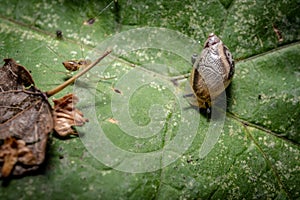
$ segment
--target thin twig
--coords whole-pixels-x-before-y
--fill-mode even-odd
[[[113,51],[110,50],[108,50],[104,52],[104,54],[97,59],[96,60],[81,71],[75,75],[74,76],[63,83],[55,88],[46,92],[47,97],[48,97],[52,96],[60,91],[66,87],[71,84],[78,78],[84,74],[96,65],[109,54]]]

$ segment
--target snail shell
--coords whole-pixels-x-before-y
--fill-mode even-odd
[[[201,108],[207,108],[211,107],[211,103],[213,99],[214,99],[224,91],[231,82],[235,70],[233,57],[229,50],[217,36],[211,33],[205,43],[204,48],[199,56],[197,55],[193,55],[192,58],[193,67],[190,80],[190,84],[195,95],[197,99],[198,106]]]

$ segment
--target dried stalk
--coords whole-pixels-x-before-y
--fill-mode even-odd
[[[54,95],[59,92],[66,87],[71,84],[78,78],[84,74],[96,65],[103,59],[113,51],[110,50],[108,50],[104,52],[104,54],[97,59],[81,71],[75,75],[74,76],[63,83],[55,88],[46,92],[47,97],[50,97]]]

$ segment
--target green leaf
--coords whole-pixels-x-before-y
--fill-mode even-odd
[[[46,162],[41,171],[33,175],[11,180],[6,186],[0,187],[0,199],[78,198],[117,199],[249,199],[296,199],[300,197],[300,124],[300,42],[300,3],[296,0],[278,2],[272,1],[213,0],[209,1],[86,1],[12,1],[0,0],[0,54],[2,58],[11,57],[30,70],[37,86],[44,91],[51,89],[64,81],[69,75],[61,63],[66,60],[100,56],[106,47],[114,47],[113,55],[85,77],[55,96],[57,98],[74,91],[86,96],[79,96],[81,101],[79,106],[89,118],[90,122],[80,129],[81,137],[62,140],[53,136],[49,141]],[[179,80],[177,86],[172,83],[171,79],[190,72],[192,67],[190,60],[192,53],[200,53],[204,42],[211,31],[217,34],[231,51],[236,61],[236,72],[232,82],[227,91],[227,107],[226,118],[216,143],[204,158],[199,159],[199,151],[210,128],[215,121],[209,121],[205,116],[190,108],[182,96],[188,79]],[[141,166],[149,170],[142,173],[130,173]],[[137,157],[135,153],[154,156],[150,163],[144,156]],[[95,18],[95,23],[91,25],[83,25],[89,18]],[[56,37],[56,30],[62,30],[63,40]],[[110,144],[124,151],[109,151]],[[156,35],[150,27],[158,27]],[[127,48],[127,52],[122,54],[121,50]],[[139,167],[136,161],[142,160]],[[144,48],[135,49],[139,45]]]

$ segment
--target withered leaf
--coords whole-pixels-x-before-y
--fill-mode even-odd
[[[30,74],[25,67],[22,66],[17,64],[13,59],[4,59],[5,63],[3,67],[1,68],[0,69],[0,91],[7,91],[12,90],[23,89],[24,86],[27,87],[31,85],[34,85],[34,82]]]
[[[91,61],[90,60],[86,60],[82,59],[80,60],[70,60],[62,62],[62,63],[67,70],[70,71],[76,71],[89,65],[90,63],[91,65]]]
[[[60,136],[64,136],[72,134],[77,134],[72,127],[73,126],[80,126],[85,125],[83,124],[89,120],[84,118],[82,112],[75,108],[76,103],[78,102],[78,98],[74,95],[73,94],[69,94],[57,100],[53,100],[54,104],[53,116],[54,118],[55,125],[54,129]]]
[[[6,140],[12,137],[20,139],[25,143],[27,148],[31,151],[36,161],[29,163],[16,163],[10,167],[15,169],[12,172],[13,175],[20,175],[27,171],[35,170],[44,160],[47,141],[48,137],[48,133],[52,130],[54,125],[52,117],[52,110],[44,93],[35,88],[34,83],[29,72],[24,67],[19,65],[13,59],[5,59],[5,64],[0,70],[1,83],[0,84],[0,140],[8,141]],[[2,176],[4,177],[8,175],[4,167],[5,166],[0,167]],[[5,154],[3,159],[8,159],[9,155]],[[4,161],[3,165],[7,166],[9,164]],[[3,149],[1,145],[1,154]],[[15,159],[19,160],[20,156]],[[3,161],[0,160],[1,164]],[[30,87],[26,89],[25,87]]]
[[[29,166],[33,166],[37,164],[37,160],[32,151],[29,147],[27,147],[25,142],[22,140],[17,140],[14,138],[10,137],[9,136],[1,147],[0,145],[0,161],[4,163],[1,171],[2,177],[6,177],[9,176],[13,168],[17,162]]]
[[[34,82],[29,72],[22,66],[18,64],[12,59],[4,59],[5,63],[0,70],[0,165],[1,177],[6,177],[10,175],[21,175],[29,171],[36,170],[40,165],[44,161],[48,135],[54,128],[60,134],[64,136],[68,134],[75,134],[71,127],[77,125],[83,125],[87,120],[80,111],[73,107],[79,99],[71,94],[67,95],[61,99],[54,101],[55,105],[53,110],[48,101],[48,97],[52,96],[70,84],[98,63],[112,51],[106,51],[103,55],[96,60],[83,70],[62,84],[55,88],[44,93],[34,86]]]

